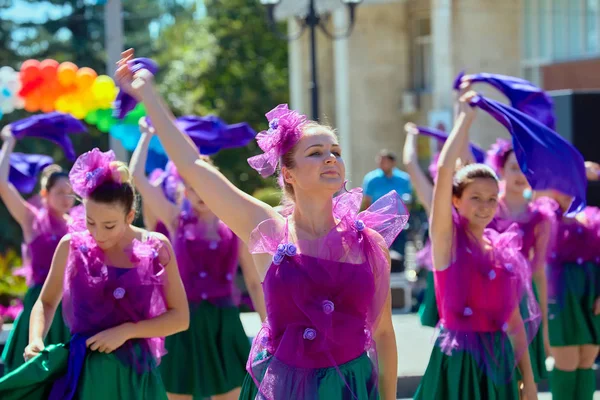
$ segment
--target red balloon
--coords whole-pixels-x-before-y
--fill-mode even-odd
[[[36,60],[31,59],[23,62],[21,67],[20,72],[21,79],[23,83],[28,83],[37,79],[40,77],[41,70],[40,69],[40,62]]]
[[[47,81],[51,81],[56,80],[58,67],[59,67],[59,63],[55,60],[50,59],[46,59],[40,63],[41,76]]]

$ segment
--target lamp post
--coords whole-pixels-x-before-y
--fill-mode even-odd
[[[308,9],[305,16],[295,16],[301,31],[291,37],[283,34],[276,29],[275,12],[276,6],[281,3],[281,0],[259,0],[267,9],[269,24],[272,30],[281,38],[287,41],[297,40],[308,27],[310,31],[310,51],[311,81],[310,85],[311,93],[311,107],[312,117],[315,121],[319,119],[319,92],[317,72],[316,43],[316,29],[318,28],[328,37],[332,40],[347,38],[351,33],[353,29],[355,21],[355,9],[363,0],[339,0],[347,7],[350,18],[348,26],[345,31],[340,33],[334,32],[329,32],[323,22],[328,20],[329,15],[319,15],[316,10],[315,5],[315,0],[308,0]]]

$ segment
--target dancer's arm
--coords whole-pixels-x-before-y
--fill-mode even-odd
[[[9,212],[21,227],[25,240],[29,241],[31,234],[32,223],[34,216],[26,201],[14,186],[9,180],[10,162],[10,156],[14,148],[16,141],[10,130],[10,126],[6,125],[2,130],[3,145],[0,151],[0,197],[6,206]]]
[[[548,355],[550,350],[548,320],[548,295],[546,271],[546,264],[548,249],[550,242],[552,225],[550,221],[544,221],[536,227],[535,235],[536,239],[534,246],[534,253],[532,262],[533,280],[536,286],[538,292],[540,308],[542,313],[542,329],[545,349]]]
[[[518,307],[516,307],[511,317],[508,330],[510,339],[516,355],[520,357],[517,361],[519,369],[521,373],[522,379],[524,386],[524,392],[527,400],[537,400],[537,387],[534,378],[529,354],[527,338],[523,321]]]
[[[33,357],[44,349],[44,340],[52,323],[57,308],[62,298],[63,292],[63,284],[65,269],[69,253],[71,236],[66,234],[61,240],[58,245],[53,257],[49,273],[43,286],[39,297],[32,309],[30,318],[29,339],[29,344],[25,350],[25,359],[27,360]]]
[[[413,186],[420,202],[423,206],[428,216],[430,215],[433,193],[433,186],[429,179],[423,171],[418,163],[417,148],[417,136],[418,132],[414,124],[405,124],[406,136],[403,152],[403,162],[406,170],[410,177]]]
[[[109,353],[117,349],[126,341],[130,339],[143,338],[163,337],[187,330],[189,326],[189,306],[173,250],[169,241],[163,234],[152,233],[161,240],[163,247],[158,254],[168,260],[163,262],[166,274],[165,287],[165,295],[168,311],[156,317],[138,322],[127,322],[99,333],[89,338],[86,343],[91,350]]]
[[[240,267],[241,267],[245,284],[253,304],[254,308],[259,315],[262,322],[264,322],[266,318],[266,310],[264,297],[261,283],[261,279],[258,274],[258,271],[254,264],[254,260],[247,247],[244,243],[240,241],[239,256]]]
[[[211,210],[245,242],[249,239],[251,233],[260,222],[270,218],[283,219],[273,208],[238,189],[221,174],[218,170],[199,158],[198,150],[175,125],[175,119],[154,87],[152,74],[147,69],[136,72],[135,80],[127,64],[133,57],[133,49],[124,52],[117,71],[116,78],[119,83],[120,87],[143,102],[164,148],[170,158],[175,164],[181,176],[203,200]]]
[[[442,149],[438,163],[438,174],[433,193],[433,200],[431,212],[431,223],[430,236],[432,243],[433,260],[435,269],[445,269],[449,263],[453,244],[452,195],[453,178],[456,162],[468,140],[468,131],[474,119],[475,111],[468,103],[471,98],[476,93],[470,92],[460,98],[460,112],[452,131]]]
[[[163,221],[170,232],[173,228],[173,225],[179,213],[179,207],[168,200],[163,191],[159,186],[152,185],[145,173],[145,167],[147,159],[149,146],[153,133],[153,128],[148,126],[144,117],[139,122],[139,124],[142,134],[130,161],[129,168],[133,177],[136,190],[141,194],[144,204],[157,219]]]
[[[379,366],[379,386],[381,389],[381,400],[396,400],[397,388],[397,378],[398,358],[396,338],[392,320],[392,314],[391,289],[388,288],[388,293],[380,315],[374,337],[376,344]],[[388,264],[391,269],[391,262],[388,249],[384,248]]]

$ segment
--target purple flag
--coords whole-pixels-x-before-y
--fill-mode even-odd
[[[534,191],[552,189],[574,197],[567,214],[571,215],[584,209],[586,201],[587,180],[583,157],[577,149],[554,131],[530,116],[514,108],[481,96],[475,96],[471,101],[471,105],[478,107],[488,113],[507,128],[512,137],[513,148],[520,167]]]
[[[68,114],[57,112],[50,112],[52,113],[39,114],[20,120],[10,124],[12,134],[18,139],[25,137],[37,137],[49,140],[61,146],[66,156],[71,162],[77,158],[72,143],[67,134],[87,132],[87,129],[81,121]]]
[[[45,155],[34,154],[12,153],[9,161],[10,165],[9,176],[9,180],[20,193],[29,193],[33,191],[37,182],[37,178],[39,174],[44,168],[53,163],[52,157]]]
[[[530,82],[520,78],[497,74],[485,73],[468,75],[470,83],[487,83],[494,87],[505,95],[509,100],[512,106],[517,109],[542,123],[552,130],[555,130],[555,120],[554,105],[552,99],[541,89]],[[458,90],[462,79],[465,75],[462,71],[455,80],[453,89]]]
[[[121,120],[131,111],[134,109],[138,102],[135,98],[121,90],[119,91],[113,105],[113,114],[114,118]],[[132,72],[134,73],[142,69],[146,69],[155,75],[158,70],[158,66],[153,60],[146,58],[136,58],[129,61],[128,64]]]
[[[427,127],[417,126],[419,133],[425,136],[431,137],[443,143],[447,140],[448,136],[445,132],[432,128]],[[474,144],[470,143],[470,149],[477,163],[483,163],[485,159],[485,153],[483,149]]]

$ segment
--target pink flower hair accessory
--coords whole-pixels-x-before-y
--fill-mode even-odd
[[[118,184],[121,183],[120,175],[117,170],[110,165],[117,160],[113,151],[102,152],[97,148],[94,149],[79,156],[69,174],[69,178],[74,192],[82,198],[86,198],[100,185],[108,181],[112,181]]]
[[[262,177],[267,177],[273,174],[276,170],[280,160],[281,156],[288,152],[300,139],[302,134],[301,127],[307,121],[307,117],[293,110],[289,109],[287,104],[281,104],[266,114],[267,119],[269,122],[269,129],[261,132],[256,136],[258,145],[264,153],[250,158],[248,160],[249,165],[254,169],[260,173]]]
[[[503,164],[506,160],[506,154],[514,149],[511,142],[507,140],[502,138],[498,138],[494,144],[490,148],[487,152],[486,157],[486,164],[493,168],[497,174],[503,168]]]

